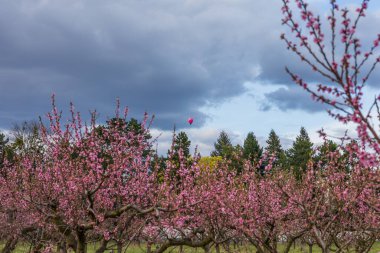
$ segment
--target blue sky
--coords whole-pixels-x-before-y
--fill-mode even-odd
[[[34,119],[50,110],[50,95],[55,92],[59,107],[66,111],[71,100],[84,115],[88,110],[97,109],[100,121],[104,121],[107,115],[112,115],[117,97],[130,108],[131,117],[141,118],[145,111],[156,116],[152,130],[153,135],[159,135],[158,149],[162,154],[169,147],[173,126],[188,133],[194,146],[198,145],[202,155],[208,155],[221,129],[227,131],[235,144],[241,144],[249,131],[253,131],[263,145],[270,130],[274,129],[280,136],[284,147],[289,147],[302,125],[306,128],[314,142],[319,141],[316,131],[323,127],[338,135],[345,128],[327,116],[322,106],[312,102],[306,94],[291,82],[284,71],[285,65],[312,81],[319,81],[287,50],[278,37],[287,29],[281,26],[281,0],[139,0],[116,0],[112,1],[86,0],[51,1],[47,0],[0,0],[0,90],[0,129],[9,130],[14,123]],[[359,28],[364,42],[369,41],[377,35],[380,22],[380,3],[376,0],[371,0],[368,16]],[[312,7],[323,16],[329,8],[326,0],[311,0]],[[378,90],[380,77],[377,70],[370,83],[371,94]],[[360,1],[356,0],[338,1],[342,5],[356,6]],[[196,120],[191,127],[186,121],[191,116]]]

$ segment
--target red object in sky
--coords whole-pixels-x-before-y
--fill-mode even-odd
[[[194,119],[191,117],[187,120],[190,125],[193,123]]]

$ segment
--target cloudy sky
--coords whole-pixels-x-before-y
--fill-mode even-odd
[[[281,0],[275,0],[63,0],[0,0],[0,129],[10,129],[14,123],[34,119],[50,110],[50,95],[55,92],[59,107],[66,111],[71,100],[83,114],[96,108],[101,122],[114,112],[116,98],[120,98],[121,104],[128,106],[132,117],[142,118],[144,111],[155,115],[152,131],[154,135],[159,135],[158,149],[163,153],[169,145],[173,126],[189,135],[194,145],[198,145],[202,154],[207,155],[221,130],[228,131],[234,144],[241,143],[249,131],[253,131],[263,145],[271,128],[279,134],[285,147],[290,146],[301,126],[305,126],[314,141],[318,141],[317,131],[323,126],[333,133],[342,132],[342,127],[327,116],[322,106],[311,101],[308,96],[291,82],[284,70],[286,66],[312,81],[318,81],[285,47],[279,36],[287,29],[281,25]],[[378,0],[372,0],[370,4],[370,10],[360,29],[364,42],[369,41],[377,35],[380,22],[380,4]],[[325,15],[328,7],[325,0],[311,0],[311,4],[321,15]],[[377,70],[369,84],[371,91],[377,92],[380,77]],[[359,4],[359,0],[337,1],[351,6]],[[194,124],[189,126],[186,121],[190,116],[195,118]]]

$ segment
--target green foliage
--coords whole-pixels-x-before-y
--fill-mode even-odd
[[[9,138],[5,138],[7,137],[2,133],[0,133],[0,168],[4,167],[3,166],[4,161],[6,154],[7,146],[5,145],[9,142]]]
[[[104,145],[99,149],[98,158],[103,158],[102,167],[105,171],[110,165],[114,163],[114,159],[110,155],[108,151],[110,147],[109,146],[112,142],[112,136],[104,134],[111,129],[116,129],[120,133],[130,133],[135,137],[130,139],[128,144],[131,146],[135,146],[142,145],[139,139],[143,138],[142,143],[144,143],[143,157],[147,158],[148,156],[153,154],[152,146],[150,141],[151,137],[149,130],[143,127],[142,123],[138,122],[136,119],[132,118],[128,121],[122,118],[112,118],[106,122],[106,124],[98,126],[93,130],[98,137],[104,141]],[[73,159],[77,158],[78,154],[75,152],[71,154]]]
[[[12,151],[19,154],[21,153],[25,154],[28,153],[41,154],[43,149],[41,142],[39,128],[39,124],[34,121],[25,121],[20,124],[15,124],[11,132],[13,136],[13,141],[11,145]]]
[[[164,173],[167,167],[166,165],[167,157],[161,156],[158,155],[157,152],[153,155],[152,160],[152,165],[151,170],[157,172],[157,181],[161,183],[164,181]]]
[[[105,126],[97,127],[101,130],[102,127],[110,128],[109,127],[117,125],[120,131],[132,133],[137,136],[138,135],[142,135],[144,139],[144,141],[148,148],[144,151],[144,156],[145,158],[148,154],[152,154],[151,141],[152,136],[151,135],[149,131],[149,129],[144,128],[141,122],[134,118],[132,118],[128,121],[123,120],[125,119],[119,118],[113,118],[109,120],[108,120],[106,125]],[[133,145],[140,145],[137,139],[136,138],[135,143],[130,143]]]
[[[185,132],[181,131],[176,135],[174,143],[174,147],[173,147],[175,152],[178,153],[180,149],[182,150],[184,158],[185,157],[189,157],[190,155],[190,148],[191,142]]]
[[[239,144],[232,148],[231,159],[231,164],[230,166],[239,174],[242,172],[244,164],[244,159],[242,159],[243,155],[243,151],[245,150]]]
[[[219,136],[217,140],[214,144],[214,151],[212,151],[211,156],[214,157],[221,157],[225,159],[229,164],[229,169],[237,171],[238,174],[242,171],[243,165],[243,161],[242,157],[243,151],[243,147],[239,145],[233,146],[230,139],[228,135],[225,131],[222,131]]]
[[[275,154],[276,156],[281,153],[283,152],[279,137],[275,132],[273,129],[272,129],[269,134],[267,141],[266,140],[267,145],[265,149],[265,151],[269,154]]]
[[[248,160],[253,164],[253,163],[257,163],[261,158],[263,150],[260,146],[253,132],[249,132],[245,140],[244,139],[243,150],[243,157]]]
[[[143,129],[142,124],[143,123],[138,122],[138,120],[134,118],[132,118],[127,122],[126,129],[128,132],[132,132],[136,134],[144,134],[144,139],[147,141],[151,139],[152,137],[149,132],[150,131],[145,131],[148,129]]]
[[[336,168],[347,173],[351,172],[352,168],[359,160],[358,154],[349,154],[348,147],[353,145],[357,145],[357,142],[354,140],[347,144],[346,149],[344,147],[343,149],[339,148],[338,144],[334,143],[332,140],[327,141],[316,149],[316,152],[313,157],[313,161],[317,168],[322,169],[322,170],[332,165]]]
[[[128,253],[143,253],[147,252],[147,245],[144,243],[131,243],[128,248],[123,248],[123,252]],[[237,245],[229,245],[234,248],[234,252],[241,253],[252,252],[256,252],[257,250],[255,247],[249,244],[242,244]],[[30,244],[26,243],[19,243],[16,248],[13,252],[16,253],[24,253],[30,251]],[[308,248],[307,244],[302,247],[298,244],[290,249],[289,253],[300,253],[305,252]],[[88,253],[95,253],[101,243],[97,242],[92,242],[87,245]],[[380,252],[380,242],[375,242],[371,249],[370,249],[368,253],[376,253]],[[195,253],[200,251],[196,248],[195,249],[188,246],[183,246],[183,253]],[[312,252],[315,253],[322,253],[321,249],[317,245],[313,245]],[[280,243],[278,245],[278,251],[281,252],[284,250],[286,244]],[[110,251],[117,251],[115,242],[113,244],[111,244],[115,246],[109,248]],[[171,247],[167,252],[175,252],[176,247]],[[211,247],[210,253],[216,253],[215,247]],[[5,242],[0,242],[0,251],[3,247]],[[223,247],[221,251],[223,253],[227,252]],[[153,248],[157,247],[153,244]]]
[[[168,150],[168,155],[170,158],[171,163],[175,165],[176,168],[180,168],[179,167],[181,163],[187,163],[188,166],[191,161],[190,148],[191,142],[185,132],[181,131],[176,135],[174,137],[172,150]],[[180,158],[180,152],[182,152],[182,160]]]
[[[322,169],[326,167],[330,161],[331,160],[330,156],[331,152],[333,152],[337,151],[338,147],[338,145],[332,141],[330,140],[326,141],[322,144],[322,145],[317,148],[317,152],[314,154],[313,158],[313,162],[316,164],[318,164],[318,168],[322,168]]]
[[[178,173],[177,171],[180,167],[182,165],[189,166],[193,163],[192,158],[190,154],[190,148],[191,142],[186,133],[182,131],[177,134],[174,134],[172,147],[168,152],[168,157],[165,159],[161,160],[161,166],[165,166],[158,169],[161,171],[168,169],[167,168],[166,164],[162,163],[163,161],[168,162],[172,165],[171,167],[170,174],[172,178],[178,177],[176,178],[179,179]],[[160,165],[158,162],[157,165]],[[160,162],[159,160],[156,161]]]
[[[293,144],[292,148],[287,151],[288,163],[289,168],[292,170],[296,178],[300,180],[307,169],[308,163],[312,157],[313,153],[313,144],[310,139],[304,127],[301,127],[300,132]]]
[[[167,151],[167,156],[158,156],[157,152],[153,153],[152,160],[152,170],[158,171],[158,180],[160,183],[163,179],[164,173],[168,168],[167,164],[169,161],[172,166],[172,171],[169,172],[172,177],[177,177],[177,170],[180,166],[182,162],[189,166],[192,162],[192,158],[190,152],[191,141],[190,140],[185,132],[182,131],[177,134],[173,134],[172,146],[170,150]],[[182,153],[182,161],[180,158],[180,149]]]
[[[266,140],[267,145],[265,149],[265,153],[269,156],[268,157],[264,163],[266,166],[269,162],[270,157],[275,157],[273,164],[272,164],[274,168],[277,168],[282,166],[286,163],[286,159],[284,151],[281,145],[280,139],[273,129],[272,129],[269,134],[267,141]]]
[[[5,145],[6,144],[9,142],[9,138],[5,138],[7,137],[2,133],[0,133],[0,150],[2,150],[2,149]]]
[[[217,140],[214,144],[214,151],[212,151],[211,156],[220,156],[224,158],[230,158],[234,148],[228,135],[225,131],[222,131],[219,136]]]

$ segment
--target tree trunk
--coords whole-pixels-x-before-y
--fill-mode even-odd
[[[203,248],[205,253],[209,253],[210,251],[210,247],[211,249],[210,244],[208,244],[202,247]]]
[[[123,245],[124,244],[120,241],[118,241],[117,244],[117,253],[122,253]]]
[[[308,244],[309,248],[309,253],[312,253],[313,251],[313,244]]]
[[[60,242],[59,244],[58,242],[57,248],[57,252],[60,253],[67,253],[67,249],[66,244],[65,242]]]
[[[322,253],[329,253],[330,251],[328,246],[324,248],[322,248]]]
[[[152,243],[151,242],[147,242],[147,253],[151,253],[152,251]]]
[[[216,244],[215,247],[216,253],[220,253],[220,248],[219,244]]]
[[[224,247],[224,248],[227,253],[231,253],[230,245],[230,241],[227,241],[224,245],[223,243]]]
[[[41,253],[42,247],[43,249],[43,244],[38,242],[33,248],[32,251],[32,253]]]
[[[77,244],[76,253],[86,253],[86,238],[85,231],[81,230],[77,230]]]
[[[179,248],[179,253],[184,253],[183,246],[184,245],[180,245]]]
[[[101,243],[101,246],[97,249],[95,253],[104,253],[107,247],[108,241],[107,241],[103,239]]]

